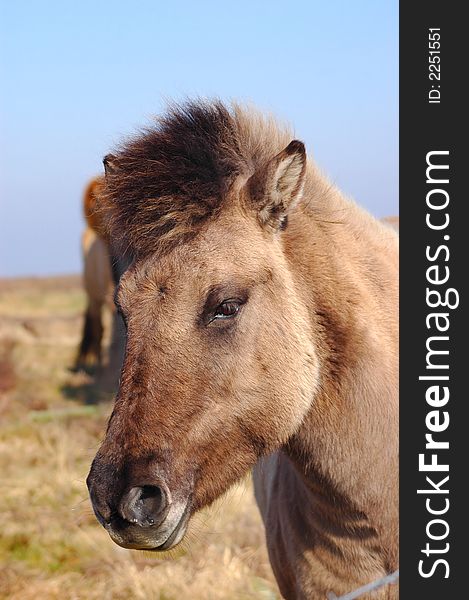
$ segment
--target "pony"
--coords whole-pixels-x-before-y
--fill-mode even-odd
[[[104,178],[100,176],[92,179],[86,187],[83,198],[83,209],[86,225],[81,240],[83,263],[83,283],[87,300],[82,335],[77,356],[75,362],[75,370],[102,365],[102,340],[103,334],[102,309],[106,305],[114,312],[114,306],[112,299],[114,285],[112,273],[109,246],[101,218],[97,209],[97,200],[104,183]]]
[[[117,287],[115,300],[126,326],[126,348],[118,393],[103,441],[92,463],[87,483],[95,515],[115,543],[127,548],[163,551],[182,541],[192,515],[214,501],[253,467],[255,495],[263,518],[270,561],[284,599],[326,598],[328,593],[345,594],[398,569],[398,236],[393,229],[377,220],[331,185],[307,157],[304,144],[270,117],[244,107],[215,101],[192,101],[171,107],[156,122],[106,156],[102,204],[110,237],[133,258]],[[378,590],[373,598],[397,598],[397,587]]]
[[[105,225],[105,218],[99,207],[99,197],[104,185],[104,176],[99,176],[92,179],[86,187],[83,198],[83,210],[86,226],[82,236],[83,280],[87,301],[81,340],[73,371],[97,367],[99,372],[98,380],[101,388],[114,391],[117,386],[118,377],[122,363],[125,344],[125,332],[120,315],[116,312],[113,300],[114,291],[121,274],[127,266],[123,256],[115,256]],[[102,350],[103,326],[102,311],[106,305],[112,314],[112,331],[107,364],[103,370]]]

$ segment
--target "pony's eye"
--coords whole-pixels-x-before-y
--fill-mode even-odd
[[[220,304],[216,309],[214,315],[214,319],[226,319],[234,317],[239,311],[241,304],[238,300],[229,300]]]

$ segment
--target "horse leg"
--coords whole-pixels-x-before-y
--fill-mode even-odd
[[[85,315],[83,329],[82,338],[80,343],[78,355],[75,364],[75,370],[88,366],[101,366],[101,346],[103,334],[102,313],[102,305],[93,302],[89,302]]]
[[[122,316],[114,309],[112,319],[112,323],[111,340],[109,350],[109,358],[107,367],[103,371],[100,383],[101,387],[107,391],[113,392],[117,389],[119,380],[120,373],[124,358],[126,338],[126,329]],[[111,253],[110,256],[110,265],[114,286],[118,285],[121,276],[129,266],[129,258]]]

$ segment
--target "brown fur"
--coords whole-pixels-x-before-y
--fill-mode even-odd
[[[304,147],[269,120],[237,107],[231,110],[217,104],[192,104],[173,109],[157,126],[122,147],[115,157],[108,157],[105,199],[112,236],[120,235],[121,245],[132,252],[135,261],[121,279],[116,301],[127,323],[127,345],[119,392],[104,441],[94,461],[88,482],[95,512],[114,540],[125,547],[162,549],[180,541],[191,513],[209,504],[255,464],[256,496],[264,519],[271,562],[284,598],[325,598],[328,592],[346,593],[398,568],[397,255],[397,235],[332,188],[305,158]],[[127,497],[138,486],[159,490],[166,501],[164,515],[152,527],[131,522]],[[229,319],[214,318],[230,298],[240,306],[238,315]],[[397,598],[396,587],[381,590],[374,598]]]
[[[102,238],[106,238],[106,229],[103,222],[103,218],[99,210],[99,197],[103,190],[104,182],[104,176],[97,176],[89,182],[85,190],[83,198],[83,212],[87,226]]]

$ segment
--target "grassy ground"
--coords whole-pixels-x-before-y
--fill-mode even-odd
[[[236,487],[218,504],[194,520],[184,545],[167,556],[125,550],[115,545],[94,518],[88,499],[85,481],[90,462],[103,434],[112,399],[96,392],[89,376],[69,373],[79,339],[84,298],[78,277],[0,281],[0,470],[2,487],[0,495],[0,597],[13,600],[72,599],[106,599],[205,600],[258,598],[273,600],[279,597],[268,562],[262,525],[253,498],[249,480]],[[90,389],[99,402],[89,405]]]

